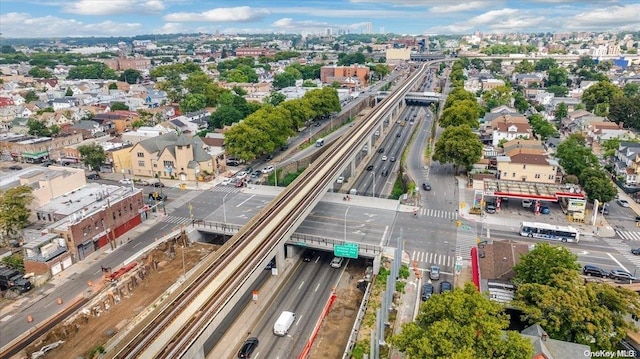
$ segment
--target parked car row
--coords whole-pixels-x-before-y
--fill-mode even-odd
[[[428,300],[434,293],[435,291],[434,285],[431,283],[425,283],[422,288],[421,299],[424,301]],[[447,281],[444,281],[440,283],[439,288],[439,293],[443,294],[444,293],[449,292],[453,290],[453,287],[451,283]]]
[[[593,276],[603,278],[608,278],[616,280],[634,281],[638,279],[632,274],[624,270],[620,269],[614,269],[609,272],[601,268],[594,265],[585,265],[582,270],[583,274],[587,276]]]

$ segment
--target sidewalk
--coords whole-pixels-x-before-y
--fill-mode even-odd
[[[569,225],[578,229],[583,236],[590,237],[594,236],[603,237],[616,237],[615,231],[609,224],[604,216],[597,216],[597,225],[593,225],[586,223],[572,222],[568,222],[564,214],[558,209],[554,209],[551,215],[541,215],[535,216],[532,212],[530,217],[527,212],[522,215],[519,201],[514,201],[515,203],[511,205],[512,208],[507,207],[503,209],[503,213],[508,213],[507,217],[499,213],[493,214],[486,214],[482,216],[468,213],[473,206],[474,200],[475,190],[467,187],[467,178],[458,175],[459,196],[460,196],[459,214],[462,219],[472,222],[480,222],[497,229],[518,232],[522,221],[534,221],[560,225]],[[630,200],[629,201],[632,207],[635,211],[634,205],[640,210],[640,205]],[[508,216],[514,214],[519,217]]]
[[[418,313],[419,307],[421,303],[419,296],[421,294],[422,280],[416,276],[415,272],[410,267],[410,274],[406,281],[405,290],[398,302],[396,319],[394,324],[393,331],[394,336],[402,331],[402,325],[413,321]],[[404,357],[404,354],[392,347],[389,354],[389,358],[394,359],[399,359]]]

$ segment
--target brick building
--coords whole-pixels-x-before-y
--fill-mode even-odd
[[[141,71],[147,70],[151,68],[151,59],[139,56],[139,57],[127,58],[123,57],[108,59],[98,60],[103,62],[106,66],[115,71],[122,71],[130,69]]]
[[[370,71],[369,67],[355,64],[351,66],[322,66],[320,72],[320,78],[322,83],[326,84],[330,84],[334,82],[339,82],[343,87],[358,88],[365,87],[367,84],[370,77]]]

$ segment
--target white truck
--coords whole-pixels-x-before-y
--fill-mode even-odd
[[[279,336],[284,336],[288,334],[288,331],[295,321],[296,315],[295,313],[288,311],[283,311],[277,320],[274,325],[273,331],[274,335]]]

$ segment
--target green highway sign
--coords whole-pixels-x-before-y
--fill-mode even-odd
[[[295,245],[305,247],[307,247],[307,244],[304,242],[296,242]]]
[[[358,258],[358,244],[354,243],[344,243],[346,244],[334,245],[334,255],[338,257],[342,257],[356,259]]]

